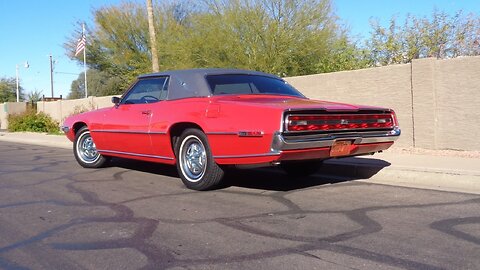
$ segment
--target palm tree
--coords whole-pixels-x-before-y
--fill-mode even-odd
[[[158,58],[156,42],[156,38],[154,24],[153,11],[152,0],[146,0],[147,8],[149,30],[149,32],[151,47],[152,67],[153,72],[158,72],[159,70]]]
[[[27,95],[27,99],[30,103],[31,102],[35,103],[41,100],[43,95],[42,95],[41,91],[35,90],[33,91],[28,93]]]

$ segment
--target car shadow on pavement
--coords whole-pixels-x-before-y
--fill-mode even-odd
[[[175,166],[158,163],[149,162],[129,159],[117,158],[113,158],[109,163],[108,167],[117,167],[137,171],[166,176],[171,177],[175,177],[179,178],[177,171]]]
[[[225,178],[225,183],[223,188],[234,187],[239,187],[251,189],[257,189],[271,191],[289,191],[306,188],[331,184],[351,181],[356,179],[330,177],[316,174],[305,177],[290,177],[281,170],[277,168],[269,168],[267,169],[229,170]]]
[[[243,169],[227,168],[224,183],[216,189],[226,189],[230,187],[237,187],[266,190],[271,191],[288,191],[312,187],[345,182],[349,182],[361,179],[368,179],[386,167],[390,166],[390,163],[379,159],[369,158],[347,158],[349,159],[333,160],[324,163],[317,172],[310,176],[302,177],[293,177],[289,176],[278,167],[249,169]],[[126,169],[177,178],[181,182],[175,166],[167,165],[156,163],[133,160],[118,158],[113,158],[110,163],[109,167],[118,167]]]
[[[303,177],[290,177],[278,167],[249,170],[237,170],[229,171],[226,176],[226,186],[235,186],[247,188],[270,190],[271,191],[289,191],[293,190],[338,183],[347,182],[363,179],[369,179],[383,169],[391,165],[389,162],[375,158],[370,158],[348,157],[350,158],[333,159],[326,161],[320,166],[318,171],[311,176]]]

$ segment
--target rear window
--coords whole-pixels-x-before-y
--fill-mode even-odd
[[[227,75],[210,75],[205,77],[213,95],[228,95],[251,94],[270,94],[303,97],[303,95],[294,88],[284,81],[276,78],[258,75],[234,74]]]

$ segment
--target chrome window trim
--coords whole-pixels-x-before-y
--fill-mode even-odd
[[[120,97],[120,101],[119,105],[136,105],[136,103],[126,104],[125,102],[125,98],[127,98],[131,93],[140,81],[145,80],[155,79],[164,78],[166,79],[163,84],[162,87],[162,91],[166,85],[167,87],[167,96],[168,97],[163,100],[159,100],[155,102],[168,100],[169,93],[170,79],[170,75],[156,75],[158,76],[140,77],[136,79],[127,89],[124,94]]]

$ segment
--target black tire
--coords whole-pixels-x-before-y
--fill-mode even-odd
[[[75,158],[80,165],[85,168],[99,168],[104,166],[108,160],[108,158],[103,156],[97,152],[95,144],[90,134],[90,132],[86,126],[84,126],[76,133],[74,142],[73,146],[73,150]]]
[[[201,130],[190,128],[183,131],[175,146],[175,150],[177,161],[177,169],[182,181],[187,188],[200,191],[213,189],[221,184],[224,174],[223,169],[215,163],[206,136]]]
[[[294,178],[306,177],[318,171],[322,164],[322,160],[307,160],[303,161],[297,161],[285,162],[280,165],[282,169],[286,172],[289,177]]]

